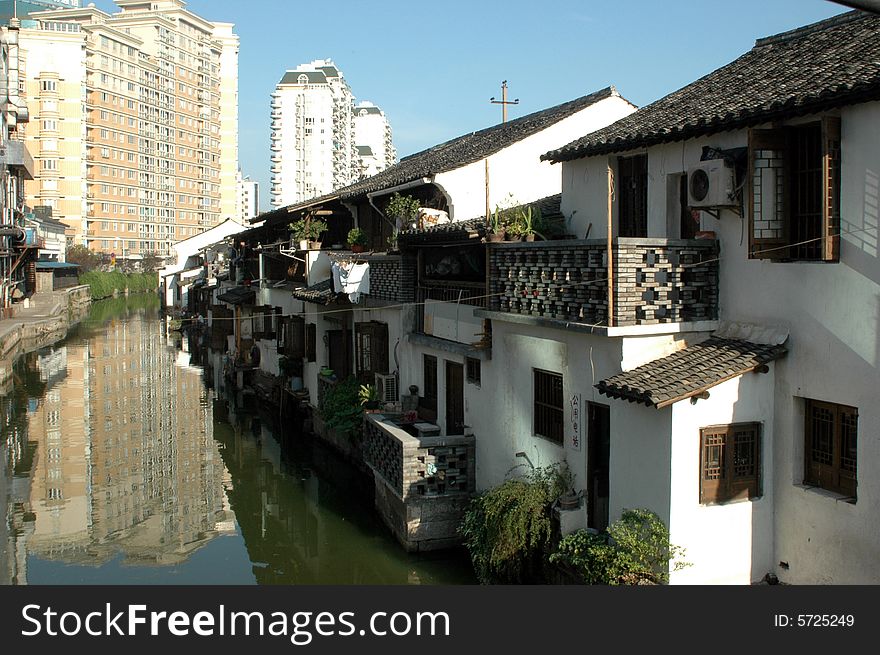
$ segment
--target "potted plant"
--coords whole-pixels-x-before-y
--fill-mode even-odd
[[[387,240],[387,246],[389,254],[399,252],[398,245],[398,231],[395,229],[393,233]]]
[[[390,199],[385,207],[385,212],[387,216],[392,217],[396,219],[396,229],[405,229],[411,226],[418,219],[420,204],[418,200],[410,196],[395,192]]]
[[[495,210],[490,216],[487,237],[487,241],[492,242],[499,242],[504,240],[506,228],[502,214],[499,208],[496,206]]]
[[[379,408],[380,401],[377,388],[373,385],[361,385],[359,389],[359,397],[360,403],[365,409],[372,410]]]
[[[292,243],[298,243],[301,250],[314,249],[320,249],[322,244],[318,240],[322,234],[327,230],[327,223],[322,220],[315,220],[310,215],[288,224],[291,232],[291,239]]]
[[[368,237],[366,232],[360,228],[357,227],[350,230],[347,237],[347,244],[353,252],[363,252],[368,242]]]

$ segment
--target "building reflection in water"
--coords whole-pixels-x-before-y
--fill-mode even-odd
[[[21,373],[41,381],[27,400],[26,420],[4,428],[7,451],[32,451],[30,462],[13,463],[7,456],[6,477],[20,487],[28,487],[27,493],[6,494],[6,515],[17,521],[7,541],[15,542],[14,573],[2,582],[26,583],[21,541],[30,556],[72,564],[98,565],[121,555],[124,564],[174,566],[219,534],[235,532],[235,522],[224,495],[224,479],[228,479],[213,437],[211,407],[197,369],[176,366],[177,350],[166,343],[154,312],[140,313],[103,323],[85,339],[70,337],[65,344],[26,358]],[[7,404],[21,403],[20,392]]]

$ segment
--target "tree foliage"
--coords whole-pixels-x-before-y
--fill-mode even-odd
[[[68,263],[79,265],[81,273],[86,273],[94,270],[99,267],[102,262],[102,258],[99,254],[92,251],[87,247],[82,245],[71,245],[66,249],[65,258]]]
[[[551,543],[552,534],[551,509],[553,502],[570,488],[570,474],[566,466],[552,465],[533,470],[526,479],[512,479],[474,499],[466,512],[460,531],[471,557],[478,579],[484,584],[537,582],[543,578],[543,562]]]

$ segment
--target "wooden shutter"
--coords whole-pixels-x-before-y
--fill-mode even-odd
[[[306,355],[306,329],[304,318],[298,316],[290,317],[288,332],[288,336],[286,349],[290,357],[301,358]]]
[[[749,171],[748,175],[749,219],[749,258],[780,259],[788,256],[786,245],[788,241],[788,206],[786,172],[786,131],[781,129],[750,129],[749,134]]]
[[[372,325],[372,346],[373,350],[372,354],[373,360],[373,372],[385,374],[389,373],[388,332],[388,324],[375,321]]]
[[[761,493],[761,454],[760,423],[743,423],[729,425],[715,426],[701,429],[700,478],[700,503],[705,504],[760,497]]]
[[[841,122],[839,117],[825,116],[822,121],[823,157],[823,233],[824,239],[822,253],[823,261],[839,261],[840,249],[840,194],[841,172]]]
[[[305,325],[305,356],[308,362],[316,362],[316,324],[310,323]]]

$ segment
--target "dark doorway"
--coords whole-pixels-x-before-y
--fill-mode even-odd
[[[619,237],[647,237],[647,155],[618,158],[618,166],[619,232]]]
[[[610,407],[589,402],[588,407],[587,477],[588,493],[588,526],[598,530],[604,530],[608,525],[609,518],[610,436]]]
[[[419,401],[419,416],[424,420],[430,422],[436,422],[437,418],[437,405],[438,395],[437,372],[437,358],[430,355],[423,355],[423,395]]]
[[[462,364],[446,361],[446,435],[464,435],[464,377]]]
[[[338,330],[332,330],[327,332],[329,355],[329,366],[335,373],[338,379],[342,380],[348,377],[351,373],[350,363],[351,359],[349,337],[348,330],[340,329]]]

